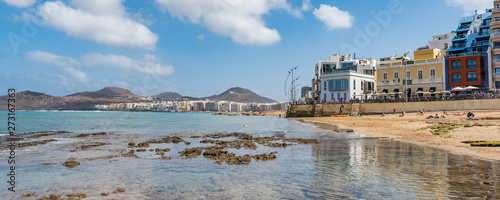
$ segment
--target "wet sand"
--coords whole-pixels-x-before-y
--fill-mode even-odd
[[[336,125],[340,128],[347,129],[354,129],[356,133],[369,137],[378,137],[390,140],[408,142],[420,145],[433,147],[445,150],[454,154],[467,155],[486,160],[500,162],[500,147],[475,147],[460,142],[475,140],[500,141],[500,111],[473,111],[475,117],[472,121],[465,116],[457,116],[453,115],[462,111],[458,111],[449,112],[446,118],[432,119],[426,119],[426,116],[438,114],[442,117],[443,111],[438,112],[427,112],[423,115],[416,113],[408,113],[403,117],[399,117],[400,113],[393,115],[392,113],[388,114],[384,117],[380,115],[365,115],[361,117],[330,117],[298,118],[306,122],[326,123]],[[465,127],[460,127],[449,131],[449,133],[438,135],[432,133],[433,129],[425,127],[436,125],[447,125],[457,124],[475,124],[479,126]]]

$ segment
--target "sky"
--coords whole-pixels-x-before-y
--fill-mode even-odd
[[[147,96],[173,91],[185,96],[203,97],[219,94],[232,87],[243,87],[263,96],[279,101],[287,101],[284,90],[286,79],[291,68],[298,66],[294,72],[299,87],[311,85],[315,64],[333,54],[356,54],[357,58],[377,58],[400,54],[426,45],[433,35],[448,33],[456,29],[460,18],[493,7],[493,0],[379,0],[375,1],[289,0],[87,0],[52,1],[32,0],[0,0],[0,82],[3,89],[0,94],[7,94],[7,89],[13,87],[18,91],[30,90],[57,96],[63,96],[82,91],[95,91],[109,86],[126,88],[138,95]]]

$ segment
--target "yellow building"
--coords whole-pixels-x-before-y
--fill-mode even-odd
[[[414,59],[399,57],[392,57],[381,58],[378,66],[377,67],[377,93],[404,93],[404,88],[407,88],[408,94],[414,95],[423,92],[439,92],[443,91],[444,76],[444,57],[446,53],[444,50],[434,49],[429,49],[424,47],[414,52]],[[406,63],[402,62],[407,59]]]

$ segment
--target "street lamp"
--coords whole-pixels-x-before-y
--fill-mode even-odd
[[[406,51],[403,57],[404,70],[405,82],[405,86],[404,91],[406,102],[408,102],[408,93],[407,95],[408,91],[407,86],[408,81],[407,70],[407,62],[406,58],[407,56],[410,52],[410,50]]]

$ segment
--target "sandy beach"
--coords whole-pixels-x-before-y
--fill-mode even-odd
[[[433,119],[426,119],[426,117],[438,113],[440,117],[444,112],[426,112],[422,115],[418,113],[408,113],[403,117],[398,116],[402,113],[394,115],[391,113],[383,117],[380,115],[365,115],[361,117],[330,117],[298,118],[307,122],[327,123],[336,125],[340,128],[349,129],[354,129],[355,133],[370,137],[380,137],[384,139],[413,143],[445,150],[454,154],[467,155],[482,159],[500,162],[500,147],[475,147],[460,142],[474,140],[500,141],[500,111],[471,111],[476,115],[472,121],[465,116],[455,116],[454,114],[458,113],[463,111],[455,111],[448,113],[445,118]],[[480,126],[462,127],[451,130],[447,134],[437,135],[432,134],[432,129],[426,127],[442,124],[476,124]]]

